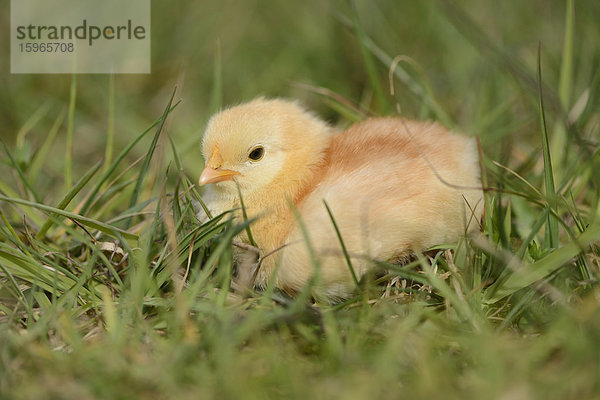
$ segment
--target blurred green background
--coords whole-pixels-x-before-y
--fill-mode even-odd
[[[152,1],[152,73],[148,75],[119,75],[115,77],[115,149],[121,148],[159,116],[175,86],[182,103],[171,116],[169,130],[181,153],[186,171],[194,181],[201,167],[199,145],[206,120],[221,105],[234,104],[261,95],[298,98],[333,123],[339,123],[339,115],[324,98],[298,83],[326,88],[364,106],[375,114],[390,113],[375,102],[365,69],[358,39],[352,25],[352,3],[345,1],[204,1],[199,2],[185,1]],[[543,75],[551,115],[561,116],[557,94],[564,30],[565,2],[558,0],[484,2],[478,1],[378,1],[356,1],[356,14],[367,36],[390,57],[404,55],[413,61],[400,64],[423,87],[429,86],[454,128],[480,136],[485,149],[494,157],[511,144],[539,146],[539,121],[536,82],[537,45],[541,42]],[[25,162],[40,147],[61,110],[68,106],[71,75],[18,75],[9,73],[9,36],[4,34],[0,39],[5,56],[0,73],[0,116],[1,136]],[[74,177],[103,156],[108,127],[109,75],[76,75],[77,91],[74,130]],[[570,95],[572,105],[586,91],[600,60],[599,26],[600,3],[596,0],[576,1],[573,83]],[[394,102],[398,103],[404,115],[416,118],[436,118],[435,114],[408,85],[396,80]],[[62,156],[44,169],[44,181],[49,186],[62,177]],[[60,129],[52,150],[56,154],[64,154],[66,121]],[[388,66],[376,60],[378,79],[388,89]],[[215,90],[215,74],[222,76],[222,89]],[[6,27],[9,22],[9,12],[3,12],[0,21]]]
[[[0,267],[11,266],[16,281],[0,270],[0,399],[11,390],[14,399],[215,398],[436,398],[459,399],[598,398],[600,369],[600,249],[592,245],[579,255],[580,239],[590,243],[600,238],[600,23],[600,0],[413,1],[367,0],[251,1],[152,1],[152,73],[148,75],[10,75],[8,0],[1,0],[4,57],[0,67],[0,135],[20,168],[0,148],[0,218]],[[397,297],[381,297],[382,285],[358,294],[344,306],[306,305],[302,298],[285,307],[270,300],[270,292],[227,307],[232,263],[229,228],[220,233],[206,224],[198,227],[188,196],[179,201],[162,201],[170,190],[178,200],[187,183],[172,165],[174,153],[162,134],[156,153],[150,144],[154,130],[105,179],[96,175],[73,199],[69,199],[67,138],[70,91],[75,80],[72,183],[91,170],[105,156],[108,134],[114,126],[113,158],[162,114],[175,86],[181,103],[168,117],[166,130],[173,139],[187,176],[195,183],[202,167],[200,140],[208,117],[221,107],[261,95],[297,98],[332,123],[344,128],[357,117],[324,93],[342,96],[369,115],[400,113],[410,118],[433,119],[481,139],[487,186],[483,236],[474,245],[457,246],[453,258],[436,256],[435,269],[418,289],[398,287]],[[89,241],[84,227],[99,235],[97,221],[141,235],[130,253],[135,263],[109,276],[112,259],[99,263],[96,239]],[[67,211],[78,212],[85,197],[95,203],[85,213],[87,224],[75,226],[61,216],[49,231],[38,227],[57,218],[31,206],[60,204],[67,197]],[[553,168],[543,161],[537,65],[539,43],[544,97]],[[177,227],[177,265],[171,265],[168,221],[183,211],[185,217]],[[183,268],[188,260],[190,286],[179,292],[174,266]],[[390,95],[388,75],[392,58],[402,56],[394,81],[395,95]],[[574,4],[572,46],[566,38],[567,4]],[[50,263],[68,274],[57,291]],[[149,171],[132,161],[154,153]],[[393,275],[397,286],[409,270],[403,269]],[[196,231],[203,238],[192,261]],[[90,293],[107,284],[100,300]],[[143,183],[140,196],[132,183]]]

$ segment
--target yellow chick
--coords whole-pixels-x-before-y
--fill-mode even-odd
[[[483,209],[483,202],[476,145],[473,140],[450,132],[437,123],[411,121],[398,118],[373,118],[357,124],[342,132],[337,132],[325,122],[292,101],[260,98],[225,110],[211,117],[204,134],[203,151],[206,163],[199,179],[200,185],[210,184],[203,199],[214,215],[240,206],[238,186],[249,218],[258,218],[251,226],[251,233],[262,255],[259,263],[238,262],[238,276],[263,289],[273,277],[276,286],[293,295],[301,289],[314,277],[316,294],[335,300],[347,298],[356,288],[332,221],[324,205],[324,200],[331,209],[359,280],[373,265],[373,260],[401,259],[437,244],[454,242],[468,231],[477,228]],[[319,261],[316,265],[312,260],[309,245]],[[245,232],[238,240],[249,243]],[[291,207],[297,209],[298,220]]]

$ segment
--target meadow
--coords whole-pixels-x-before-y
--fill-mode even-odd
[[[5,53],[0,69],[0,288],[0,399],[114,399],[293,398],[600,399],[600,46],[598,25],[600,5],[596,0],[464,1],[220,1],[152,2],[152,74],[146,75],[27,75],[9,74],[9,37],[0,37]],[[478,138],[486,209],[479,234],[437,247],[403,266],[378,260],[378,273],[363,278],[354,297],[336,305],[312,298],[310,287],[293,299],[272,287],[243,297],[231,290],[233,237],[247,226],[233,224],[226,213],[200,225],[193,206],[203,198],[197,181],[203,165],[200,147],[205,122],[217,110],[262,95],[296,98],[340,129],[370,116],[399,114],[408,118],[437,120],[449,128]],[[9,25],[9,12],[0,14],[2,24]]]

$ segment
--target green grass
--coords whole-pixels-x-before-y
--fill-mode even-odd
[[[577,399],[600,398],[600,176],[600,112],[597,23],[600,6],[594,1],[473,2],[438,2],[316,2],[303,5],[261,3],[153,4],[153,74],[149,76],[7,76],[12,85],[0,94],[0,118],[4,127],[0,169],[0,398],[122,399],[191,398],[410,398],[487,399],[538,398]],[[486,210],[480,235],[441,246],[403,266],[377,262],[379,273],[361,279],[357,295],[338,305],[311,300],[309,287],[293,300],[272,287],[244,298],[231,290],[233,236],[251,228],[252,220],[235,226],[226,212],[201,225],[194,214],[201,195],[197,187],[200,133],[209,115],[220,107],[262,94],[299,97],[341,128],[367,115],[391,114],[398,108],[410,118],[434,118],[457,130],[478,136],[481,143]]]

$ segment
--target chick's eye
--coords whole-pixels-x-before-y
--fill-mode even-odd
[[[263,158],[264,154],[264,148],[260,146],[258,146],[251,150],[248,156],[248,158],[254,161],[258,161]]]

